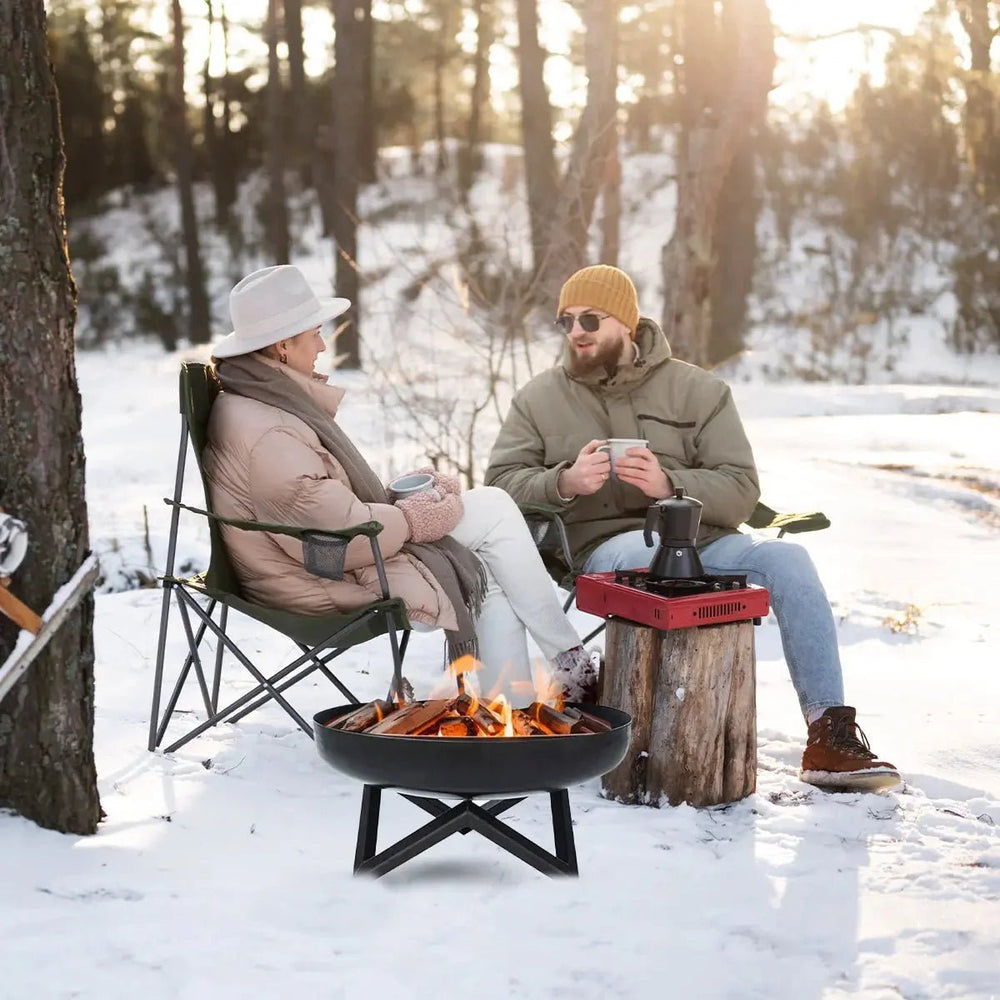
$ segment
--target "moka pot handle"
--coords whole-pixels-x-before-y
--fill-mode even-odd
[[[643,535],[646,547],[653,547],[654,544],[651,533],[657,522],[659,517],[660,510],[657,504],[653,504],[648,507],[643,531]]]

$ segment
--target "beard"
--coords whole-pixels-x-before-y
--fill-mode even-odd
[[[580,377],[588,376],[602,370],[611,375],[618,366],[622,352],[621,344],[617,341],[601,345],[591,356],[581,356],[571,344],[569,346],[567,366],[571,374]]]

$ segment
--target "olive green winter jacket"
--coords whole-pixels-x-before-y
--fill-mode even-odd
[[[752,514],[759,496],[759,482],[752,452],[727,384],[707,371],[673,358],[667,339],[654,321],[642,318],[636,332],[637,357],[609,374],[603,370],[586,378],[571,376],[563,363],[538,375],[517,392],[491,453],[484,483],[504,488],[518,503],[548,503],[562,507],[570,543],[578,565],[605,539],[643,526],[647,507],[654,501],[635,487],[611,479],[594,494],[562,501],[556,488],[558,474],[574,462],[581,448],[592,439],[633,437],[647,439],[674,487],[680,487],[704,504],[698,541],[699,547],[733,531]]]

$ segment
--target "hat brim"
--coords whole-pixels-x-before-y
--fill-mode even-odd
[[[312,314],[301,319],[291,326],[279,327],[251,337],[233,331],[216,343],[211,350],[212,357],[221,359],[239,356],[256,351],[314,328],[347,312],[351,307],[351,300],[339,297],[318,297],[318,307]]]

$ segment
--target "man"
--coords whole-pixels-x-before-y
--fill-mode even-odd
[[[519,503],[540,502],[561,506],[570,544],[586,574],[647,566],[652,550],[645,545],[642,529],[648,505],[680,488],[704,504],[697,546],[707,574],[745,573],[749,581],[769,588],[786,661],[809,730],[800,777],[823,788],[868,789],[893,787],[901,781],[896,767],[875,757],[855,719],[855,709],[844,705],[843,682],[834,622],[827,597],[807,551],[795,543],[743,534],[736,529],[751,516],[760,494],[755,460],[727,384],[712,374],[673,358],[668,342],[654,320],[640,318],[636,290],[630,278],[618,268],[600,265],[578,270],[561,289],[556,323],[567,339],[561,364],[535,377],[516,394],[490,457],[484,482],[507,490]],[[598,448],[608,439],[632,437],[648,441],[648,447],[633,447],[615,465],[613,480],[609,455]]]

